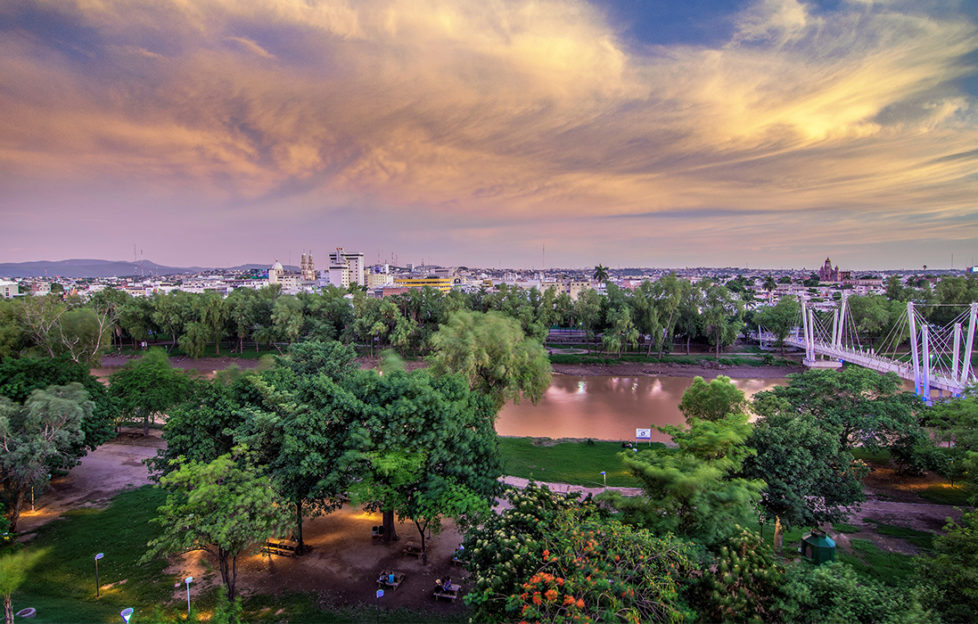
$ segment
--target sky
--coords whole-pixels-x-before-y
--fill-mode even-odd
[[[756,0],[346,0],[3,0],[0,17],[0,262],[86,258],[122,260],[138,257],[169,265],[228,266],[249,262],[292,262],[308,249],[321,268],[335,247],[364,252],[366,260],[494,267],[817,267],[827,256],[842,269],[961,268],[978,262],[978,3],[971,0]]]

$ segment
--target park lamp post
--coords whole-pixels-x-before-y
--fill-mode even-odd
[[[191,614],[190,589],[190,585],[193,581],[195,577],[189,576],[184,579],[186,587],[187,598],[188,614],[188,621]]]
[[[119,613],[121,617],[126,624],[129,624],[130,619],[134,612],[133,608],[129,607],[124,609]]]
[[[607,471],[601,471],[600,474],[602,475],[603,479],[603,485],[605,486],[607,485],[606,472]]]
[[[100,598],[100,584],[99,579],[98,564],[99,560],[104,557],[104,553],[97,553],[94,557],[95,572],[96,588],[96,599]]]
[[[384,594],[384,589],[376,589],[376,598],[375,602],[376,610],[376,622],[380,623],[379,622],[379,600]]]

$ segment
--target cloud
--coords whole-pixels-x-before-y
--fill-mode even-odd
[[[564,236],[580,241],[594,233],[625,242],[614,250],[640,255],[640,239],[661,235],[661,216],[669,216],[669,233],[704,245],[731,248],[722,235],[769,236],[801,229],[828,242],[863,231],[871,214],[874,235],[899,240],[915,233],[901,215],[926,212],[931,232],[945,223],[978,237],[978,226],[955,217],[972,212],[977,189],[969,154],[978,139],[974,98],[956,85],[975,71],[966,60],[978,47],[975,24],[957,15],[933,15],[895,3],[844,3],[829,11],[795,0],[761,0],[736,16],[734,34],[726,44],[650,46],[627,40],[603,12],[581,0],[432,1],[423,11],[407,0],[326,1],[236,0],[163,1],[138,5],[116,0],[8,4],[0,18],[12,25],[0,42],[0,186],[28,193],[25,181],[67,181],[86,189],[95,180],[112,180],[166,201],[173,185],[197,194],[203,204],[252,216],[273,211],[279,219],[306,218],[343,206],[399,222],[406,211],[428,223],[474,224],[487,213],[512,236],[533,239],[540,220],[635,215],[634,231],[622,237],[611,228],[580,232],[561,225]],[[834,223],[805,226],[832,209]],[[839,205],[859,212],[852,219],[839,218]]]

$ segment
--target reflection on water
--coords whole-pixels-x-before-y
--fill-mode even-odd
[[[554,375],[552,384],[536,406],[524,400],[519,405],[508,403],[500,412],[496,422],[496,430],[501,435],[509,436],[590,438],[606,440],[634,440],[635,428],[645,428],[670,424],[677,425],[684,421],[678,407],[682,395],[692,382],[692,378],[676,377],[630,377]],[[787,383],[785,378],[770,379],[734,379],[735,385],[750,397],[756,392]],[[661,441],[669,438],[654,430],[653,439]]]

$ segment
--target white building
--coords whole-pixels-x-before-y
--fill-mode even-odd
[[[352,284],[367,285],[364,269],[364,254],[359,252],[353,253],[345,252],[343,248],[337,248],[335,252],[330,254],[329,275],[329,280],[331,284],[338,287],[347,288]]]
[[[0,297],[5,298],[10,298],[19,295],[19,287],[16,282],[4,280],[0,280]]]

